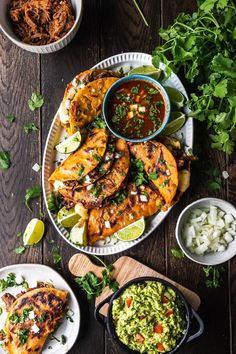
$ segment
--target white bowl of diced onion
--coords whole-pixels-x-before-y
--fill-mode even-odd
[[[213,198],[203,198],[192,203],[183,210],[179,216],[176,226],[176,238],[180,247],[186,256],[195,262],[206,265],[214,265],[224,263],[236,255],[236,208],[231,204],[221,199]]]

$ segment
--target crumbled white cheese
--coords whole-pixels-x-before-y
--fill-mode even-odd
[[[77,89],[78,85],[78,81],[75,77],[72,82],[72,86],[76,87]]]
[[[65,102],[65,108],[68,109],[69,109],[71,104],[71,100],[67,99]]]
[[[31,331],[35,333],[38,333],[40,330],[40,328],[35,324],[31,327]]]
[[[57,191],[60,189],[64,188],[64,186],[65,186],[63,182],[58,180],[55,180],[53,186],[54,186],[54,190]]]
[[[142,194],[140,196],[140,201],[143,202],[147,202],[148,200],[146,196]]]
[[[105,223],[104,223],[106,228],[111,228],[110,222],[106,220]]]
[[[35,314],[34,311],[30,311],[28,317],[31,321],[32,320],[35,318]]]
[[[17,275],[15,279],[16,284],[19,285],[23,283],[24,281],[23,277],[21,276],[23,275]]]
[[[222,176],[224,179],[228,179],[229,177],[229,173],[226,171],[222,171]]]
[[[165,175],[170,176],[170,172],[167,168],[166,173],[167,174]]]
[[[62,124],[67,124],[69,121],[69,115],[60,115],[60,120]]]
[[[115,154],[115,159],[119,159],[121,157],[121,153],[117,152]]]
[[[141,112],[145,112],[146,110],[145,106],[140,106],[142,107],[139,107],[138,111]]]
[[[93,189],[94,185],[95,184],[91,184],[86,187],[86,188],[88,191]]]
[[[84,179],[85,182],[88,183],[91,181],[91,177],[90,179],[89,175],[86,175]]]
[[[35,163],[32,168],[35,172],[39,172],[41,168],[41,166],[37,163]]]

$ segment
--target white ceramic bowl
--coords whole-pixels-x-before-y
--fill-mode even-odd
[[[236,220],[236,208],[231,204],[221,199],[215,198],[204,198],[196,201],[191,204],[184,209],[179,216],[177,221],[176,228],[175,232],[177,241],[180,247],[184,253],[187,257],[195,262],[206,265],[215,265],[223,263],[227,261],[236,255],[236,238],[230,243],[225,251],[221,252],[210,253],[203,255],[197,255],[192,253],[186,246],[182,236],[182,232],[184,224],[188,218],[193,209],[197,208],[208,207],[211,205],[218,207],[227,213],[231,214]]]
[[[82,17],[82,0],[71,0],[71,2],[75,12],[75,22],[73,26],[70,30],[64,37],[57,41],[53,43],[39,46],[35,45],[31,45],[23,43],[14,33],[7,13],[8,5],[11,0],[0,0],[0,28],[3,32],[13,43],[22,48],[26,50],[34,53],[43,54],[51,53],[59,50],[66,46],[74,37],[79,27]]]

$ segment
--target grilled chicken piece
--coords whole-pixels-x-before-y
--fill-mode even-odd
[[[162,144],[158,142],[150,141],[146,141],[148,142],[135,144],[136,143],[129,143],[130,150],[133,155],[144,163],[145,172],[149,175],[152,180],[153,184],[159,191],[168,206],[172,204],[174,198],[178,187],[178,172],[175,158],[167,148]]]
[[[90,212],[88,222],[88,240],[91,245],[95,243],[96,241],[104,239],[139,219],[143,216],[146,217],[150,216],[161,210],[163,206],[163,200],[158,191],[153,191],[149,186],[141,187],[142,190],[138,189],[134,184],[129,184],[127,191],[127,197],[120,203],[116,205],[111,198],[107,205],[99,209],[92,209]]]
[[[101,206],[104,199],[114,194],[118,191],[125,179],[129,169],[130,160],[128,147],[126,141],[118,139],[116,143],[116,151],[120,156],[114,163],[110,172],[100,179],[93,185],[91,189],[84,188],[80,190],[76,190],[60,189],[59,191],[64,198],[71,200],[75,203],[81,203],[85,208],[89,209],[93,208],[97,208]]]
[[[78,91],[85,87],[85,85],[98,79],[111,77],[122,77],[119,73],[108,70],[95,69],[91,69],[81,73],[78,75],[76,75],[74,79],[67,85],[62,102],[61,103],[58,113],[60,118],[61,118],[61,123],[64,128],[70,133],[69,114],[69,107],[68,107]]]
[[[5,351],[10,354],[25,354],[29,353],[34,354],[41,354],[45,342],[48,337],[56,328],[63,315],[63,311],[68,299],[68,292],[52,288],[37,288],[28,291],[18,298],[13,303],[4,327],[4,331],[6,335],[3,345]],[[29,313],[33,314],[34,318],[30,318]]]
[[[70,135],[74,134],[77,130],[86,127],[89,123],[93,121],[95,117],[102,113],[102,104],[104,97],[106,93],[113,83],[119,79],[117,78],[111,77],[109,78],[104,78],[98,79],[92,82],[87,84],[85,87],[80,89],[76,94],[70,104],[69,111],[69,126],[67,130]]]
[[[102,129],[94,128],[89,132],[85,142],[77,151],[73,153],[59,166],[56,169],[52,174],[49,179],[50,182],[59,181],[63,182],[66,181],[80,180],[97,166],[104,155],[106,150],[108,138],[108,134],[106,129]]]
[[[16,300],[14,296],[13,295],[9,293],[5,293],[1,298],[5,304],[7,312],[8,310],[9,312],[12,305],[15,301]]]

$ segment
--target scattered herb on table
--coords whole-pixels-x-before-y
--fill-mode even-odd
[[[33,186],[27,189],[26,188],[25,198],[24,200],[25,204],[30,211],[32,211],[29,205],[29,202],[33,199],[37,198],[41,196],[41,187],[37,185],[35,186]]]
[[[65,335],[61,335],[61,341],[62,345],[65,345],[67,341],[67,339]]]
[[[2,315],[3,311],[3,310],[0,306],[0,315]]]
[[[65,314],[66,319],[70,321],[72,324],[74,321],[72,317],[74,316],[74,311],[71,309],[67,307],[66,307],[63,312],[64,316]]]
[[[28,134],[32,132],[38,131],[39,129],[35,124],[33,121],[32,123],[28,123],[23,126],[24,130],[25,133]]]
[[[61,209],[62,205],[62,199],[61,197],[58,193],[52,192],[48,198],[48,208],[52,213],[56,213]]]
[[[178,248],[172,248],[171,250],[171,254],[176,258],[181,259],[185,257],[185,256],[182,250]]]
[[[17,232],[16,236],[19,237],[23,236],[22,235],[22,232]]]
[[[146,18],[143,13],[137,1],[138,0],[133,0],[133,2],[142,19],[145,25],[148,27],[149,25],[146,19]]]
[[[53,240],[51,240],[50,243],[52,246],[52,250],[53,260],[54,264],[58,264],[60,263],[62,258],[59,252],[59,248],[56,244],[55,246],[55,241]]]
[[[6,118],[9,122],[13,123],[16,119],[16,117],[14,115],[10,114],[11,115],[7,115]]]
[[[222,276],[225,270],[223,266],[205,266],[207,267],[203,267],[203,270],[207,279],[206,279],[205,283],[208,288],[216,288],[220,287],[223,279],[222,280]]]
[[[0,169],[4,169],[5,170],[9,168],[11,163],[10,160],[10,153],[5,151],[0,151]]]
[[[75,282],[81,287],[81,289],[85,291],[88,299],[93,299],[91,298],[97,297],[102,293],[103,289],[107,286],[114,291],[115,291],[119,288],[119,284],[117,282],[112,276],[112,272],[114,268],[113,264],[107,265],[98,257],[94,256],[104,267],[104,269],[102,272],[102,277],[101,279],[91,272],[89,272],[84,276],[75,278]]]
[[[15,253],[20,255],[24,254],[25,250],[26,252],[26,247],[22,246],[17,247],[15,249]]]
[[[29,108],[31,111],[35,111],[35,109],[42,107],[44,103],[44,99],[42,95],[38,92],[33,92],[30,99],[28,100],[28,104]]]
[[[207,186],[209,191],[213,191],[220,190],[222,186],[222,175],[219,169],[215,168],[214,168],[207,171],[206,172],[209,177],[211,177],[207,182]]]
[[[235,94],[236,90],[236,48],[235,44],[236,34],[236,4],[231,0],[197,0],[198,8],[192,15],[184,13],[179,14],[172,25],[165,29],[161,29],[159,33],[164,42],[164,44],[156,48],[153,53],[153,65],[159,67],[160,61],[164,62],[167,66],[165,70],[169,76],[172,70],[177,73],[181,71],[186,79],[195,85],[196,91],[191,96],[189,104],[191,111],[191,116],[201,121],[205,121],[206,125],[210,132],[211,143],[211,147],[229,154],[233,152],[236,140],[236,98]]]

